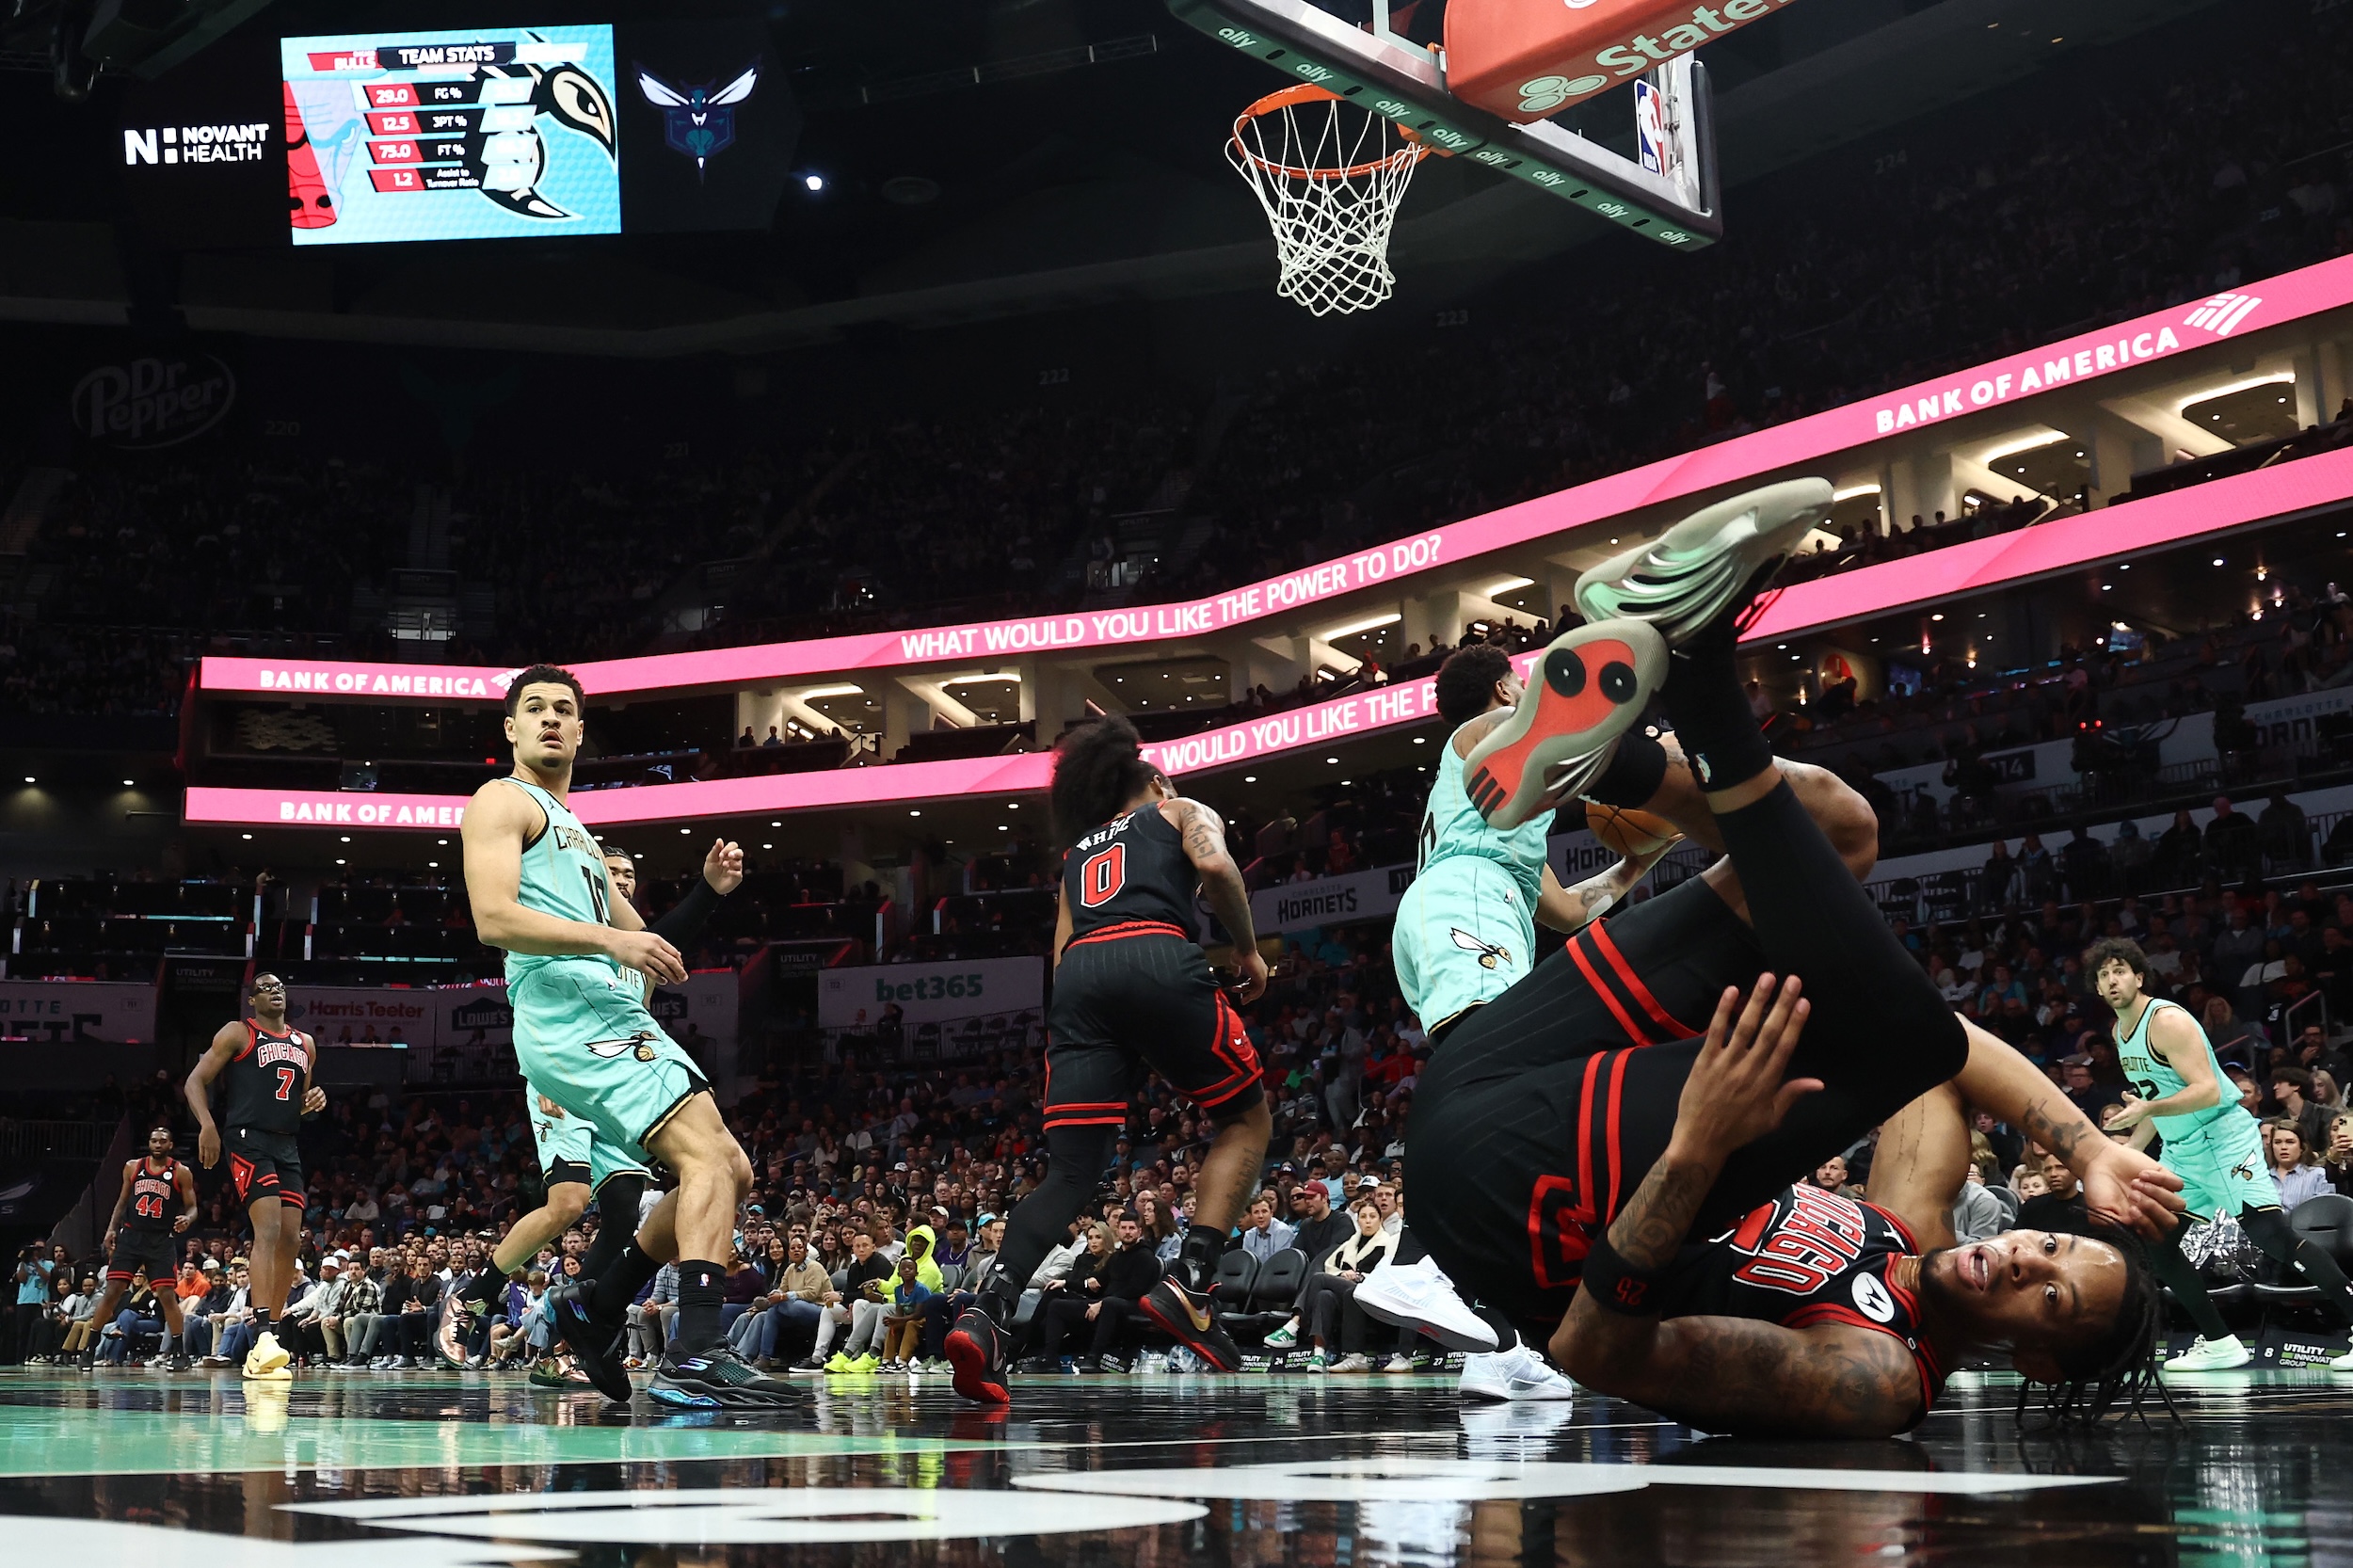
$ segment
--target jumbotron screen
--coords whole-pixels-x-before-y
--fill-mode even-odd
[[[296,246],[618,232],[622,228],[621,167],[613,29],[593,24],[294,38],[280,40],[292,237]]]

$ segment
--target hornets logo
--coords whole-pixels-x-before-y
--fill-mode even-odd
[[[1484,942],[1459,928],[1450,928],[1451,938],[1458,948],[1477,953],[1479,965],[1485,969],[1494,970],[1500,965],[1511,964],[1512,957],[1507,947]]]
[[[2255,1177],[2252,1161],[2249,1160],[2233,1167],[2230,1174],[2234,1177],[2242,1181],[2250,1181]]]
[[[586,1048],[593,1055],[605,1060],[616,1059],[626,1051],[631,1053],[641,1063],[652,1062],[657,1054],[650,1033],[642,1032],[626,1038],[588,1043]]]
[[[758,57],[724,87],[715,82],[677,87],[663,81],[641,63],[634,67],[640,91],[648,102],[664,112],[665,146],[695,160],[699,184],[706,174],[708,160],[735,144],[735,107],[751,97],[758,82],[760,62]]]

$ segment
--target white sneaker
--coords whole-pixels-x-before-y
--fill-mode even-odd
[[[1387,1264],[1376,1269],[1357,1288],[1353,1300],[1368,1315],[1389,1324],[1412,1328],[1451,1351],[1478,1355],[1497,1350],[1494,1331],[1468,1308],[1434,1260],[1427,1257],[1411,1265]]]
[[[2329,1359],[2326,1365],[2329,1370],[2340,1372],[2353,1372],[2353,1351],[2349,1351],[2346,1354]]]
[[[2253,1357],[2234,1335],[2210,1342],[2201,1336],[2195,1339],[2190,1347],[2180,1355],[2164,1362],[2162,1370],[2168,1373],[2215,1371],[2234,1368],[2248,1364]],[[2345,1369],[2353,1370],[2353,1365],[2348,1365]]]
[[[1464,1397],[1500,1401],[1574,1400],[1577,1385],[1521,1343],[1507,1351],[1466,1356],[1458,1390]]]
[[[1360,1353],[1351,1353],[1344,1356],[1331,1366],[1330,1372],[1337,1374],[1365,1373],[1370,1371],[1370,1364],[1368,1357]]]
[[[1785,560],[1833,505],[1833,487],[1826,480],[1812,478],[1769,485],[1714,504],[1668,528],[1657,540],[1629,549],[1581,574],[1574,592],[1576,604],[1588,619],[1632,618],[1650,621],[1671,645],[1681,646],[1721,614],[1767,564]]]
[[[1392,1354],[1383,1368],[1385,1373],[1393,1374],[1411,1374],[1414,1370],[1414,1363],[1410,1356],[1401,1352]]]

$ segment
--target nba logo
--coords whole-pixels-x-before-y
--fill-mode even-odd
[[[1644,78],[1635,82],[1635,120],[1641,166],[1646,172],[1670,178],[1675,170],[1676,156],[1668,123],[1666,96],[1650,79]]]

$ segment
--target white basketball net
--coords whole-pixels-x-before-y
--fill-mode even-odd
[[[1367,310],[1391,297],[1395,280],[1386,254],[1398,209],[1418,163],[1430,151],[1385,120],[1316,88],[1293,88],[1257,102],[1237,120],[1226,158],[1251,184],[1268,216],[1278,251],[1278,294],[1319,314]]]

